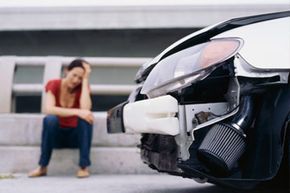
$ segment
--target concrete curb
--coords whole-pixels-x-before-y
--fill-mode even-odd
[[[0,115],[0,145],[4,145],[31,146],[40,145],[41,138],[42,124],[42,120],[45,115],[39,114],[9,114],[7,115]],[[94,146],[124,147],[136,147],[140,140],[140,135],[116,134],[108,134],[106,128],[106,113],[94,113],[95,120],[94,121],[93,139],[92,144]]]
[[[157,173],[141,162],[140,156],[139,149],[135,148],[121,147],[123,148],[94,147],[91,151],[91,158],[92,164],[90,167],[90,171],[94,174],[152,174]],[[0,155],[2,155],[0,162],[0,173],[26,173],[31,170],[37,167],[37,163],[39,158],[40,151],[40,147],[25,147],[15,146],[5,147],[1,146],[0,149]],[[49,170],[48,174],[51,175],[73,174],[77,171],[78,167],[79,154],[77,149],[63,149],[61,150],[54,150],[51,161],[49,166]]]

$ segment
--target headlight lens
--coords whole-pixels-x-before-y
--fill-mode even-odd
[[[142,81],[138,81],[142,79],[142,75],[146,69],[147,68],[150,66],[151,62],[152,61],[147,61],[149,62],[144,63],[138,70],[135,76],[135,81],[139,83],[140,82]]]
[[[234,55],[238,52],[242,45],[242,40],[238,38],[224,38],[220,39],[215,39],[208,42],[197,45],[180,51],[165,58],[158,63],[151,72],[144,83],[141,93],[146,95],[151,98],[163,95],[169,92],[175,91],[179,89],[183,88],[194,82],[201,80],[207,77],[216,67],[220,63],[226,60]]]

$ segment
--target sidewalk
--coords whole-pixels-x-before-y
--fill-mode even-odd
[[[13,179],[12,176],[6,175],[7,179],[0,179],[0,192],[3,193],[160,193],[190,193],[194,192],[205,193],[217,193],[217,187],[209,184],[198,184],[193,180],[167,175],[92,175],[91,177],[83,179],[79,179],[74,176],[67,175],[65,176],[50,175],[45,177],[35,178],[29,178],[24,174],[15,174]],[[226,193],[224,190],[219,193]]]
[[[35,178],[29,178],[24,174],[0,174],[0,193],[272,193],[272,191],[238,191],[230,189],[226,189],[207,183],[201,184],[197,183],[193,180],[180,177],[162,174],[122,175],[105,175],[95,174],[89,177],[90,178],[79,179],[72,175],[49,175],[45,177]],[[275,193],[287,193],[284,191],[274,190]]]

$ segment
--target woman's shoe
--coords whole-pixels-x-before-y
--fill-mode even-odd
[[[85,178],[90,176],[90,172],[89,174],[88,168],[80,168],[77,172],[76,176],[79,178]]]
[[[37,177],[46,176],[47,174],[47,167],[40,167],[36,169],[30,172],[29,171],[28,177]]]

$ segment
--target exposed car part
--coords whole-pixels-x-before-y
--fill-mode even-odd
[[[248,129],[253,120],[253,104],[252,100],[250,96],[246,96],[242,98],[241,106],[238,113],[234,117],[230,123],[219,123],[214,125],[209,131],[204,138],[199,148],[198,147],[199,158],[210,168],[213,173],[217,172],[218,173],[228,174],[233,168],[246,149],[246,135],[244,130]]]

